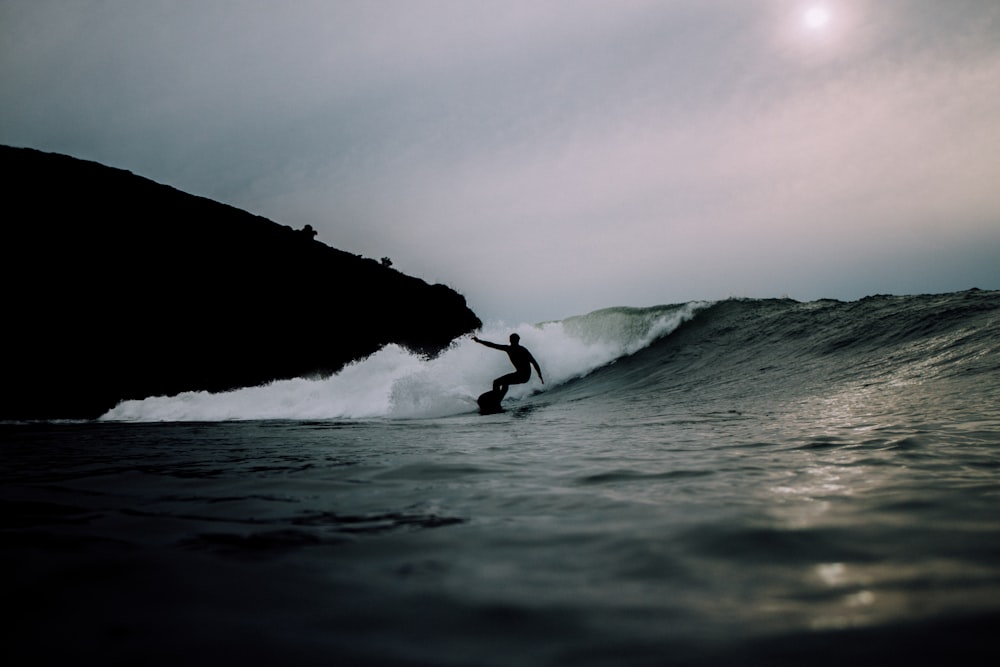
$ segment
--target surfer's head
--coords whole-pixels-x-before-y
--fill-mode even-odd
[[[510,342],[512,345],[516,345],[519,343],[520,337],[517,333],[512,333],[509,338]]]

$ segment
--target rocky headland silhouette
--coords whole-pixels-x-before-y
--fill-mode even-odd
[[[6,213],[1,232],[5,358],[0,419],[86,419],[98,417],[122,400],[197,390],[221,391],[280,379],[330,374],[392,342],[430,356],[446,348],[455,338],[480,328],[481,322],[460,294],[445,285],[432,285],[391,268],[391,261],[366,259],[319,243],[311,226],[301,230],[101,164],[31,149],[0,146],[0,163],[5,174]]]

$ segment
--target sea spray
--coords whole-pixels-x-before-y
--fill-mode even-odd
[[[490,387],[492,379],[511,370],[506,355],[486,349],[465,337],[434,358],[424,357],[392,344],[328,377],[289,379],[222,393],[186,392],[173,396],[124,401],[101,418],[112,421],[211,421],[265,419],[357,419],[437,417],[474,411],[476,396]],[[507,400],[513,402],[587,374],[625,355],[632,354],[667,334],[709,304],[700,302],[645,308],[610,308],[560,321],[510,326],[500,322],[488,324],[479,336],[505,344],[510,333],[515,332],[540,363],[547,384],[541,385],[535,377],[528,384],[511,386]]]

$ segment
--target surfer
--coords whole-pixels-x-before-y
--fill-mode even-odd
[[[493,391],[498,394],[497,400],[502,399],[507,392],[509,385],[525,383],[531,379],[531,367],[533,366],[540,380],[544,385],[544,381],[538,363],[527,349],[519,344],[520,336],[513,332],[509,337],[510,345],[504,345],[482,340],[473,335],[472,340],[485,346],[506,352],[516,371],[497,378],[493,381]]]

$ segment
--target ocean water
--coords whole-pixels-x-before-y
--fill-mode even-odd
[[[504,355],[464,339],[433,360],[390,347],[328,378],[307,378],[217,395],[198,393],[125,402],[94,423],[1,424],[4,596],[10,611],[5,664],[580,665],[684,665],[997,664],[1000,621],[1000,292],[974,291],[943,295],[879,296],[853,302],[748,299],[607,310],[540,325],[489,324],[480,336],[501,342],[514,330],[541,364],[547,382],[512,387],[502,415],[478,416],[473,398],[510,367]]]

